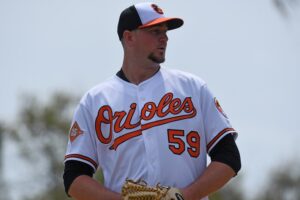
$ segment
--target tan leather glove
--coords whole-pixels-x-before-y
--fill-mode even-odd
[[[123,185],[122,188],[122,199],[125,200],[184,200],[184,199],[179,189],[172,187],[161,186],[158,184],[154,187],[148,185],[145,181],[141,180],[135,181],[128,179],[127,179]]]

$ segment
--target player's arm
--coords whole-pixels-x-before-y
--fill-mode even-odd
[[[202,175],[194,182],[190,185],[183,189],[182,190],[183,195],[185,199],[193,200],[197,200],[202,198],[216,191],[226,184],[231,178],[237,174],[241,167],[240,155],[236,144],[231,134],[229,134],[220,141],[217,144],[211,151],[209,154],[211,158],[212,162],[208,166]]]
[[[92,178],[88,176],[84,175],[81,175],[74,180],[70,187],[69,192],[70,196],[77,200],[121,200],[121,196],[120,195],[105,188],[98,182]]]
[[[64,179],[65,190],[68,195],[77,200],[106,200],[104,199],[111,200],[120,200],[121,198],[120,194],[113,192],[106,188],[96,180],[92,178],[93,172],[93,168],[87,164],[79,161],[67,161],[65,164],[65,168],[63,177]]]
[[[182,189],[182,193],[184,197],[184,199],[193,200],[197,200],[209,195],[210,194],[216,191],[228,182],[235,174],[235,172],[228,166],[222,163],[213,161],[209,165],[202,175],[194,182],[186,188]]]

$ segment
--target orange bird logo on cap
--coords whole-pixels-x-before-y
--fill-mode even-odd
[[[151,5],[154,10],[158,13],[160,14],[164,14],[162,9],[157,6],[156,4],[153,4]]]

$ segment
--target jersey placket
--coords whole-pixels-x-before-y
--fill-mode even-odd
[[[148,173],[148,179],[150,184],[155,183],[156,177],[153,175],[159,176],[158,164],[158,149],[156,146],[157,143],[155,142],[153,137],[151,135],[151,131],[147,130],[143,130],[143,125],[150,122],[141,118],[141,125],[143,142],[144,142],[147,159]],[[149,92],[145,84],[140,84],[137,89],[138,105],[140,116],[142,115],[142,110],[145,104],[149,101],[147,97]]]

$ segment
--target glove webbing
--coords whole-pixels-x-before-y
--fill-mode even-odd
[[[151,187],[146,185],[148,184],[144,181],[140,180],[136,182],[135,182],[131,180],[126,180],[126,183],[122,189],[122,194],[125,196],[127,196],[128,200],[159,200],[166,196],[167,193],[169,189],[168,187],[162,187],[157,184],[157,186],[155,187]]]

